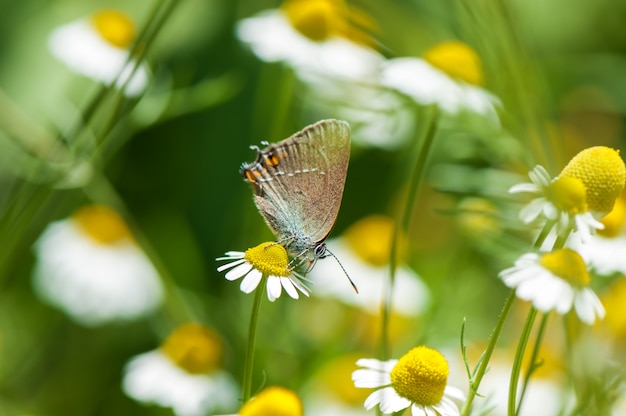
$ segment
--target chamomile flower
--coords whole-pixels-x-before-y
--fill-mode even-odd
[[[277,386],[271,386],[264,389],[245,404],[238,412],[238,416],[304,416],[304,411],[302,403],[298,395],[293,391]]]
[[[291,68],[301,88],[297,89],[305,109],[318,119],[331,116],[348,120],[351,124],[354,142],[370,147],[396,148],[405,142],[413,128],[414,110],[400,94],[381,85],[378,79],[379,69],[386,58],[373,48],[371,39],[361,28],[375,28],[375,22],[363,12],[347,5],[344,0],[286,0],[280,8],[262,12],[255,16],[241,20],[237,27],[237,36],[263,62],[279,62]]]
[[[197,323],[188,323],[177,328],[165,341],[160,348],[134,357],[126,365],[123,383],[123,390],[130,397],[145,404],[154,404],[172,409],[177,416],[202,416],[216,410],[227,411],[236,405],[238,392],[234,381],[231,376],[220,368],[223,352],[221,337],[210,328]]]
[[[118,89],[127,83],[124,93],[130,97],[139,96],[145,89],[148,82],[148,68],[142,63],[133,72],[136,62],[129,58],[129,50],[136,37],[134,22],[125,14],[117,10],[101,10],[91,16],[74,21],[54,29],[49,38],[49,50],[58,59],[74,71],[82,75],[107,85],[115,84]]]
[[[34,247],[37,258],[34,274],[34,287],[38,295],[46,302],[61,309],[81,325],[94,326],[110,322],[135,319],[147,314],[156,308],[162,300],[162,289],[158,273],[142,250],[138,247],[122,217],[110,208],[99,205],[90,205],[82,208],[69,218],[51,223],[39,238]]]
[[[363,14],[347,6],[343,0],[287,0],[280,9],[268,10],[257,15],[240,21],[237,28],[237,34],[240,40],[249,46],[257,57],[266,62],[283,62],[295,69],[298,75],[302,75],[301,71],[311,71],[318,74],[346,79],[364,79],[371,76],[384,58],[378,53],[367,45],[367,36],[355,27],[351,20],[369,20]]]
[[[250,293],[256,289],[260,282],[266,280],[267,294],[270,301],[275,301],[281,294],[283,289],[292,299],[299,299],[298,291],[308,297],[309,291],[302,281],[304,277],[290,268],[288,254],[283,246],[274,242],[265,242],[244,252],[232,251],[227,252],[225,257],[218,258],[217,261],[231,261],[218,267],[217,271],[221,272],[230,269],[225,275],[225,279],[233,281],[243,277],[240,288],[243,293]]]
[[[361,359],[357,361],[357,365],[364,368],[356,370],[352,377],[356,387],[365,388],[378,388],[365,401],[365,408],[369,410],[379,404],[381,412],[386,414],[397,412],[410,407],[412,416],[456,416],[460,414],[458,407],[454,400],[463,401],[465,397],[463,393],[455,387],[447,385],[449,371],[448,364],[444,356],[436,350],[424,346],[420,346],[412,349],[398,360],[380,361],[376,359]]]
[[[574,309],[580,320],[590,325],[594,323],[597,318],[602,319],[605,314],[604,307],[594,292],[589,286],[591,280],[585,262],[579,254],[568,248],[544,254],[528,253],[523,255],[516,261],[514,266],[500,272],[499,276],[508,287],[515,289],[518,298],[531,302],[536,309],[545,312],[553,310],[560,314],[564,314]]]
[[[479,56],[470,46],[458,41],[450,41],[436,45],[425,53],[423,59],[410,57],[394,58],[383,63],[380,76],[381,83],[410,97],[421,105],[437,104],[445,113],[456,114],[464,110],[484,115],[493,121],[498,122],[496,107],[501,104],[498,98],[481,87],[484,78]]]
[[[527,192],[538,196],[520,211],[520,219],[525,223],[531,223],[542,215],[548,220],[555,223],[557,233],[566,235],[571,230],[579,232],[582,241],[588,241],[591,234],[604,227],[600,220],[612,210],[616,200],[624,187],[626,179],[626,168],[618,152],[607,147],[599,146],[583,150],[570,161],[557,177],[553,179],[543,166],[536,166],[529,174],[531,182],[518,184],[510,188],[509,193]]]

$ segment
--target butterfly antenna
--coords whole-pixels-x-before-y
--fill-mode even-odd
[[[337,262],[340,266],[345,275],[348,279],[353,288],[358,295],[359,292],[357,287],[355,284],[348,274],[346,270],[342,264],[339,260],[332,252],[327,249],[326,248],[326,253],[330,254]]]

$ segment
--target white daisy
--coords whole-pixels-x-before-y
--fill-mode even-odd
[[[380,85],[378,79],[379,69],[385,58],[369,45],[368,37],[352,27],[352,20],[368,20],[342,1],[332,0],[287,0],[280,9],[269,10],[238,22],[237,36],[243,43],[247,44],[258,58],[266,62],[280,62],[294,69],[294,74],[300,82],[303,94],[303,107],[312,113],[312,118],[334,117],[348,120],[352,126],[354,142],[362,145],[394,149],[405,143],[413,129],[414,108],[407,104],[407,99],[396,92]]]
[[[447,42],[436,46],[426,53],[426,59],[407,57],[391,59],[383,63],[381,69],[380,80],[381,84],[397,90],[410,97],[418,103],[423,105],[436,104],[445,112],[453,115],[465,110],[484,115],[497,124],[499,119],[496,108],[502,104],[497,97],[478,86],[482,82],[482,78],[479,58],[473,50],[460,42]]]
[[[306,296],[310,295],[309,291],[302,281],[303,277],[289,267],[289,260],[286,250],[282,245],[272,242],[265,242],[244,252],[234,251],[227,252],[225,257],[217,258],[218,261],[232,261],[217,268],[218,273],[230,269],[226,274],[225,278],[232,281],[243,277],[240,288],[243,293],[250,293],[255,290],[261,281],[266,277],[267,294],[270,301],[275,301],[281,294],[283,289],[293,299],[299,299],[299,291]]]
[[[525,223],[531,223],[543,215],[547,220],[555,222],[557,234],[565,234],[573,229],[579,233],[582,241],[588,241],[590,237],[596,230],[604,227],[600,221],[596,220],[586,207],[585,189],[583,183],[577,178],[569,177],[551,178],[547,171],[542,166],[538,165],[528,174],[532,182],[516,184],[509,189],[509,193],[530,193],[538,196],[520,210],[519,218]]]
[[[547,220],[555,223],[557,234],[566,237],[571,230],[579,232],[581,241],[587,242],[595,231],[605,227],[599,220],[612,211],[617,198],[622,191],[626,180],[626,168],[618,152],[613,149],[602,146],[595,146],[584,150],[575,155],[556,178],[552,179],[546,170],[540,166],[535,167],[529,174],[531,182],[514,185],[509,191],[510,193],[527,192],[539,196],[520,211],[520,218],[526,223],[532,222],[542,214]]]
[[[43,300],[61,309],[76,321],[84,325],[93,326],[113,321],[136,319],[151,312],[161,303],[163,295],[158,273],[144,253],[136,244],[121,217],[110,208],[95,205],[85,207],[75,213],[71,218],[51,223],[43,233],[35,245],[37,260],[34,273],[34,289]]]
[[[130,397],[141,402],[171,408],[177,416],[203,416],[217,410],[230,412],[237,404],[238,390],[232,376],[217,367],[222,355],[222,347],[218,336],[211,330],[199,324],[184,324],[175,330],[160,348],[134,357],[126,365],[122,386],[125,393]]]
[[[521,299],[532,302],[533,306],[540,311],[547,312],[553,310],[560,314],[564,314],[574,308],[579,318],[590,326],[597,318],[602,319],[606,312],[597,296],[589,286],[590,278],[586,265],[578,253],[567,248],[544,254],[526,253],[518,259],[513,267],[504,270],[498,275],[507,286],[516,290],[516,296]]]
[[[364,368],[356,370],[352,377],[356,387],[365,388],[378,388],[365,401],[365,408],[369,410],[379,404],[382,413],[393,413],[411,407],[412,416],[456,416],[460,414],[458,406],[455,401],[462,401],[466,398],[459,389],[447,385],[447,380],[449,373],[448,365],[444,357],[437,351],[424,346],[420,346],[412,349],[398,360],[380,361],[376,359],[361,359],[357,361],[357,365]]]
[[[130,18],[118,10],[103,10],[87,18],[82,18],[54,29],[49,38],[49,48],[51,53],[74,71],[89,78],[107,85],[115,84],[118,89],[127,83],[124,93],[130,97],[136,97],[144,91],[148,83],[149,73],[147,66],[143,64],[138,65],[137,69],[133,72],[136,62],[129,59],[129,49],[135,39],[135,28]]]
[[[268,10],[239,22],[237,26],[237,35],[241,41],[249,45],[256,56],[267,62],[283,62],[295,69],[298,76],[321,74],[330,77],[348,80],[363,80],[372,79],[384,57],[363,42],[355,42],[351,35],[359,33],[352,30],[348,14],[354,13],[353,9],[348,10],[343,2],[331,0],[287,0],[281,9]]]

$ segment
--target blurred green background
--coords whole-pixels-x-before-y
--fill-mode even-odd
[[[230,250],[242,250],[273,238],[253,204],[251,191],[238,173],[239,165],[254,158],[250,145],[281,140],[315,120],[316,115],[306,111],[300,83],[292,79],[285,64],[260,62],[235,36],[235,23],[260,11],[281,6],[279,2],[214,0],[158,1],[0,0],[0,167],[0,415],[171,415],[171,409],[142,405],[125,396],[120,385],[125,363],[133,356],[156,348],[173,328],[187,320],[198,320],[218,330],[225,342],[225,369],[240,381],[252,298],[217,272],[215,258]],[[478,119],[442,121],[428,171],[416,205],[409,236],[409,263],[422,277],[432,292],[433,309],[392,347],[396,356],[412,345],[423,342],[456,348],[463,317],[468,317],[467,338],[480,344],[487,340],[507,292],[494,276],[514,259],[527,242],[519,224],[504,226],[497,236],[464,234],[458,220],[458,203],[467,196],[488,197],[500,210],[499,221],[514,223],[516,214],[506,193],[511,177],[498,178],[498,169],[522,175],[535,163],[543,163],[556,173],[580,148],[599,144],[623,149],[626,102],[626,31],[626,1],[478,1],[363,0],[350,2],[375,18],[381,30],[377,36],[388,56],[418,56],[435,43],[458,38],[474,46],[481,55],[489,89],[503,100],[502,130],[486,129]],[[49,222],[65,218],[87,201],[111,199],[111,189],[117,194],[112,199],[169,278],[164,306],[145,320],[87,328],[70,321],[62,312],[41,302],[32,290],[33,244]],[[55,27],[103,8],[118,8],[131,15],[141,28],[155,9],[172,4],[146,53],[154,81],[145,97],[127,107],[106,139],[108,145],[97,165],[110,188],[100,182],[62,189],[53,186],[53,177],[16,137],[32,128],[46,130],[53,136],[69,131],[78,113],[102,90],[98,84],[72,73],[46,50],[47,36]],[[332,358],[354,351],[375,357],[377,344],[360,339],[348,316],[333,336],[317,338],[309,333],[308,324],[321,309],[313,297],[295,302],[284,295],[277,302],[262,304],[255,384],[281,384],[298,391]],[[332,236],[337,236],[358,219],[371,214],[399,216],[414,157],[411,144],[392,150],[354,145],[342,205]],[[415,111],[418,128],[424,119],[424,109]],[[543,147],[529,145],[535,133]]]

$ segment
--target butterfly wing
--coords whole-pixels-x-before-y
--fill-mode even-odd
[[[242,166],[242,174],[253,186],[255,203],[269,226],[280,240],[291,241],[291,251],[296,252],[312,248],[326,238],[335,223],[342,197],[350,154],[350,135],[348,122],[336,120],[323,120],[308,127],[288,138],[259,151],[255,161]]]

